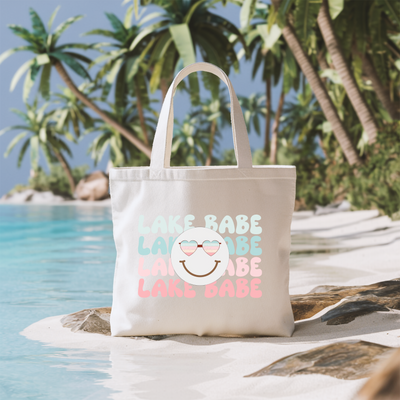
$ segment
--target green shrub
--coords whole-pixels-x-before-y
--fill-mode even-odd
[[[53,165],[50,171],[50,174],[46,174],[41,167],[35,174],[35,176],[29,179],[29,188],[39,191],[52,191],[54,194],[59,195],[66,197],[72,197],[71,191],[67,177],[63,169],[60,165]],[[89,168],[86,164],[72,169],[72,173],[74,180],[76,184],[86,175],[86,173]]]
[[[296,199],[311,209],[317,204],[324,205],[340,200],[347,199],[355,209],[378,209],[383,213],[390,216],[400,211],[400,122],[384,125],[378,133],[376,143],[365,146],[362,165],[352,168],[344,159],[342,152],[337,148],[329,153],[326,159],[315,157],[296,159],[294,163],[297,168],[297,188]]]

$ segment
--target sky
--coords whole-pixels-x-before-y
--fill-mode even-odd
[[[71,26],[60,39],[59,44],[71,42],[88,43],[104,41],[104,37],[96,36],[90,36],[82,37],[81,34],[96,28],[109,29],[111,25],[103,13],[112,12],[122,20],[128,5],[122,6],[122,0],[0,0],[0,54],[11,48],[21,46],[25,44],[23,40],[12,33],[6,25],[15,23],[31,30],[31,24],[29,16],[29,7],[33,8],[46,24],[55,8],[60,5],[61,7],[53,24],[54,28],[70,17],[82,14],[86,16]],[[8,126],[18,124],[22,122],[10,109],[26,110],[22,98],[23,77],[12,93],[9,89],[12,78],[18,68],[31,57],[30,52],[18,52],[11,56],[0,65],[0,130]],[[21,144],[17,145],[7,159],[3,156],[8,144],[20,131],[10,131],[0,137],[0,197],[8,192],[17,184],[27,184],[29,176],[30,166],[29,152],[27,152],[20,168],[17,168],[17,160]],[[248,96],[253,93],[265,93],[265,86],[262,81],[260,71],[253,80],[251,76],[252,66],[251,61],[242,60],[240,64],[240,71],[237,75],[233,70],[229,76],[237,95]],[[85,137],[76,144],[70,145],[74,158],[67,158],[72,167],[85,164],[89,166],[91,171],[99,169],[106,170],[107,156],[95,167],[93,161],[87,153],[87,149],[96,136],[95,132]],[[218,5],[214,12],[221,15],[238,26],[240,9],[232,4],[225,7]],[[175,96],[175,116],[180,120],[190,109],[190,105],[186,100],[183,95],[178,92]],[[233,144],[231,130],[227,128],[224,132],[220,150],[232,148]],[[263,148],[264,137],[258,137],[254,132],[250,132],[249,138],[252,149]],[[65,86],[54,69],[51,76],[51,91],[56,92],[59,85]],[[272,109],[276,109],[280,93],[280,85],[272,89]],[[71,77],[78,86],[83,80],[69,69]],[[94,51],[84,53],[88,57],[93,59],[99,54]],[[33,101],[36,91],[35,85],[31,92],[29,100]],[[40,160],[40,165],[47,169],[43,155]],[[146,8],[146,15],[153,11],[152,6]],[[154,97],[161,100],[161,94],[156,92]],[[154,107],[161,108],[161,102]]]

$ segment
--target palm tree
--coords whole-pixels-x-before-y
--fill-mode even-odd
[[[82,15],[70,18],[58,26],[53,33],[50,33],[53,21],[59,8],[57,8],[52,15],[49,21],[47,31],[42,21],[36,12],[30,8],[30,13],[32,24],[32,32],[20,26],[14,25],[8,25],[12,32],[26,41],[29,45],[8,50],[0,56],[0,63],[15,52],[25,50],[30,51],[36,54],[34,58],[24,63],[17,71],[12,80],[10,90],[13,90],[21,77],[27,71],[24,87],[23,95],[24,99],[28,98],[29,92],[39,73],[42,69],[39,90],[44,98],[48,98],[50,91],[50,74],[53,66],[68,87],[77,98],[84,104],[94,111],[106,122],[122,133],[127,139],[147,156],[150,157],[151,149],[132,134],[132,132],[119,124],[90,100],[86,95],[79,91],[64,67],[63,63],[67,64],[73,71],[83,78],[90,79],[89,74],[79,61],[90,63],[91,59],[69,50],[74,49],[88,49],[93,47],[91,45],[76,43],[70,43],[58,46],[57,43],[62,33],[75,22],[81,19]]]
[[[339,117],[336,109],[333,104],[321,79],[314,67],[309,57],[304,50],[298,37],[291,23],[285,18],[285,25],[282,30],[282,33],[286,42],[291,50],[298,64],[302,70],[310,85],[327,119],[330,123],[335,136],[344,154],[350,165],[359,164],[361,161],[357,152],[350,138],[348,133]],[[271,0],[275,8],[279,12],[280,0]],[[280,13],[285,14],[287,10],[283,9]]]
[[[80,124],[82,124],[85,130],[93,126],[93,118],[84,110],[84,105],[74,94],[68,87],[59,87],[60,93],[53,93],[54,103],[58,105],[53,118],[57,121],[57,129],[62,130],[62,129],[69,130],[71,124],[76,137],[79,138],[81,133]],[[79,91],[83,93],[88,97],[90,93],[97,88],[90,83],[85,82],[78,87]]]
[[[256,134],[259,136],[261,135],[260,124],[260,117],[265,118],[267,112],[266,105],[266,96],[256,93],[254,93],[249,96],[238,96],[239,102],[242,108],[245,121],[248,130],[250,133],[253,127]]]
[[[278,25],[274,22],[273,18],[275,14],[271,10],[271,6],[261,3],[253,1],[244,1],[241,10],[241,22],[246,41],[250,54],[255,54],[252,74],[253,78],[262,65],[262,78],[266,84],[266,108],[267,112],[266,117],[264,149],[264,157],[270,157],[272,152],[276,152],[277,138],[276,136],[279,129],[279,118],[283,104],[280,108],[278,107],[274,120],[270,144],[270,123],[272,115],[271,104],[271,92],[272,80],[275,87],[283,74],[283,84],[281,92],[279,104],[284,101],[285,95],[292,88],[298,91],[300,79],[300,72],[293,55],[285,42],[281,37],[281,30]],[[276,154],[271,158],[276,159]],[[241,49],[241,55],[244,53]]]
[[[108,148],[109,154],[109,159],[114,166],[139,166],[146,165],[149,160],[129,141],[116,129],[103,121],[97,119],[94,126],[86,130],[83,134],[87,135],[93,132],[101,132],[92,142],[88,150],[96,164],[101,160]],[[111,103],[108,103],[112,117],[122,125],[127,127],[139,135],[143,135],[136,103],[133,100],[127,107],[123,108],[118,107]],[[154,133],[157,121],[155,116],[146,115],[146,129]]]
[[[158,16],[161,20],[144,28],[131,44],[130,50],[134,51],[136,47],[140,45],[142,40],[152,38],[146,51],[150,56],[149,65],[152,70],[152,74],[150,82],[150,88],[152,92],[161,87],[163,98],[166,94],[166,90],[178,65],[183,67],[196,62],[196,49],[200,52],[203,59],[219,67],[228,74],[231,66],[238,68],[238,62],[233,43],[228,39],[232,34],[239,38],[245,47],[243,36],[235,26],[226,19],[210,12],[209,8],[213,6],[214,0],[155,0],[151,3],[162,8],[162,12]],[[218,98],[219,79],[206,73],[202,73],[206,88],[212,89],[214,98]],[[189,79],[192,99],[195,103],[199,101],[199,88],[196,74],[190,74]]]
[[[140,33],[143,24],[139,20],[137,24],[133,25],[131,23],[133,11],[133,6],[130,6],[127,11],[123,22],[115,15],[111,13],[104,14],[110,22],[113,30],[95,29],[86,33],[85,35],[100,35],[114,39],[114,43],[101,43],[96,45],[97,48],[111,47],[116,50],[102,50],[104,54],[100,56],[91,63],[89,68],[102,62],[106,61],[100,70],[97,75],[97,79],[106,77],[106,81],[103,87],[103,97],[107,96],[112,84],[115,83],[115,105],[122,108],[126,106],[126,99],[129,94],[136,97],[136,102],[145,144],[149,146],[149,136],[146,125],[144,115],[144,107],[148,106],[149,102],[146,76],[147,72],[147,67],[144,63],[148,41],[144,40],[132,51],[130,49],[131,44]],[[152,17],[150,14],[150,19],[146,17],[145,22],[148,22]]]
[[[36,98],[32,105],[26,104],[27,112],[25,113],[19,110],[13,109],[11,110],[20,117],[25,123],[25,125],[16,125],[5,128],[0,132],[1,135],[10,130],[21,130],[23,131],[13,138],[8,147],[4,155],[6,158],[20,141],[23,141],[18,158],[18,168],[20,166],[28,148],[30,148],[31,167],[36,172],[39,165],[39,149],[41,149],[50,168],[57,160],[64,170],[69,182],[72,195],[75,193],[75,184],[70,167],[65,157],[65,153],[72,157],[71,151],[63,138],[74,141],[73,136],[68,132],[58,129],[56,124],[52,119],[54,116],[54,111],[44,112],[50,103],[45,103],[42,107],[38,109],[38,102]]]
[[[201,123],[198,118],[187,115],[182,123],[183,124],[176,124],[174,131],[174,135],[171,150],[171,165],[187,165],[191,166],[200,165],[204,165],[207,157],[209,137],[209,133],[202,129]]]
[[[357,83],[367,80],[371,81],[374,92],[392,119],[400,119],[399,111],[396,106],[396,99],[389,87],[389,82],[393,82],[393,73],[398,71],[394,64],[400,56],[400,52],[392,37],[398,33],[400,25],[400,10],[397,3],[375,0],[367,0],[360,2],[347,1],[343,3],[343,10],[333,21],[333,26],[347,59],[352,62],[353,70]],[[360,75],[363,71],[364,76]]]
[[[340,77],[345,88],[348,96],[355,110],[362,125],[368,136],[370,145],[375,142],[378,128],[376,121],[360,91],[353,74],[344,56],[342,48],[333,28],[332,20],[329,11],[329,7],[328,0],[322,0],[322,4],[319,11],[317,20],[319,28],[321,32],[327,48],[331,57],[333,64]],[[299,4],[299,7],[304,7],[304,4]],[[303,0],[303,2],[307,2],[310,0]]]
[[[190,118],[195,118],[196,123],[203,128],[200,128],[206,132],[210,132],[209,137],[207,156],[205,163],[206,166],[211,165],[214,160],[213,155],[213,150],[215,147],[216,141],[221,135],[221,131],[224,126],[230,123],[230,113],[229,104],[226,98],[226,90],[221,91],[218,99],[210,98],[205,101],[202,101],[199,106],[194,109],[190,114]]]

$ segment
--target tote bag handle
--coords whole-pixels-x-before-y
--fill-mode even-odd
[[[172,144],[174,116],[173,109],[173,97],[179,83],[188,75],[193,72],[202,71],[211,73],[219,77],[227,86],[229,91],[231,110],[231,119],[234,147],[238,168],[252,168],[252,159],[249,141],[246,127],[241,108],[231,83],[224,71],[210,63],[200,62],[188,66],[184,68],[177,74],[168,91],[163,103],[159,119],[153,144],[150,166],[150,170],[159,170],[170,167],[171,149]]]

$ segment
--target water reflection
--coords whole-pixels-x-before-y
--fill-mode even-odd
[[[201,352],[193,346],[184,346],[186,351],[182,352],[182,346],[168,345],[168,352],[165,344],[152,342],[151,345],[140,351],[134,351],[118,346],[112,346],[110,353],[111,368],[108,372],[111,379],[103,381],[104,386],[113,390],[110,398],[117,400],[131,398],[161,400],[159,399],[190,400],[209,398],[210,393],[204,393],[195,387],[205,382],[210,383],[228,377],[228,373],[217,372],[219,368],[233,361],[228,355],[228,349],[216,350],[208,348],[206,353],[202,348]]]

